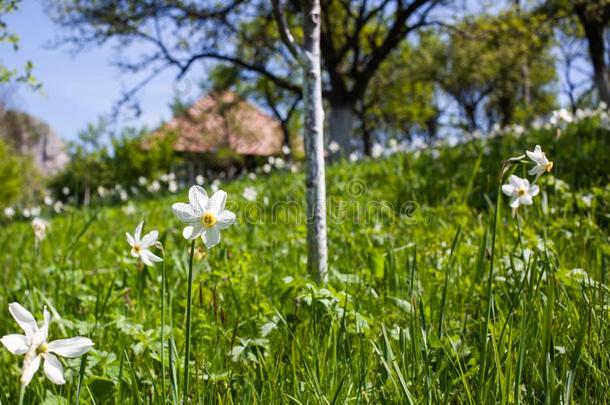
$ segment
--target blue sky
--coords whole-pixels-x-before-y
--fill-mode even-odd
[[[6,45],[0,46],[0,58],[9,68],[22,67],[28,59],[34,63],[34,75],[43,85],[43,90],[35,92],[24,86],[12,86],[9,97],[9,105],[14,108],[31,113],[47,122],[63,139],[75,139],[79,130],[84,129],[89,122],[96,122],[99,117],[110,112],[114,103],[119,99],[123,89],[127,89],[137,83],[137,77],[122,74],[110,64],[115,52],[111,46],[97,47],[76,55],[71,55],[69,47],[52,48],[48,45],[61,34],[60,28],[53,23],[45,13],[42,4],[37,0],[24,0],[17,12],[6,17],[9,30],[20,37],[20,49],[15,53]],[[175,71],[168,71],[158,77],[144,88],[140,95],[142,115],[138,120],[119,123],[123,125],[130,124],[155,127],[164,119],[170,119],[169,105],[176,88],[189,88],[189,77],[181,83],[175,84]],[[197,94],[188,94],[192,99]]]
[[[24,86],[16,86],[9,98],[9,106],[32,114],[46,121],[64,139],[75,139],[79,131],[85,128],[88,123],[97,122],[99,117],[108,114],[119,99],[123,90],[128,89],[138,82],[138,77],[123,74],[110,64],[116,53],[112,46],[94,47],[82,53],[71,55],[69,46],[54,48],[48,46],[63,33],[46,15],[40,0],[23,0],[18,11],[5,18],[10,31],[20,36],[21,40],[19,52],[14,52],[4,44],[0,48],[0,60],[10,68],[23,66],[28,59],[34,63],[34,75],[43,85],[43,90],[35,92]],[[185,99],[194,99],[200,95],[196,82],[205,75],[201,64],[179,83],[175,81],[176,71],[166,71],[151,82],[139,93],[139,97],[142,114],[138,120],[118,122],[119,126],[129,125],[155,127],[162,121],[170,118],[169,104],[177,89]],[[129,52],[138,52],[137,46],[131,46]],[[561,104],[566,104],[565,96],[560,95]],[[583,74],[576,74],[578,80],[583,78]],[[562,73],[558,72],[562,83]]]

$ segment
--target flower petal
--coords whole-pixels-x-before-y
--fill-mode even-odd
[[[530,187],[529,192],[531,196],[535,196],[539,194],[540,188],[539,190],[539,186],[535,185],[534,185]]]
[[[514,209],[518,208],[520,203],[520,200],[517,196],[510,201],[510,207]]]
[[[28,340],[26,336],[17,334],[10,334],[12,335],[7,335],[1,338],[0,341],[10,353],[17,355],[21,355],[26,353],[29,349]]]
[[[9,311],[15,320],[24,331],[27,337],[32,337],[38,330],[37,324],[35,319],[31,313],[17,302],[9,304]]]
[[[193,223],[192,225],[186,226],[183,230],[183,237],[188,240],[192,240],[200,236],[203,231],[203,227],[201,223]]]
[[[154,262],[162,262],[163,260],[159,257],[154,254],[150,251],[146,249],[143,249],[140,254],[140,258],[143,262],[145,264],[149,266],[155,265],[154,264]]]
[[[175,216],[182,222],[191,223],[199,221],[201,215],[196,212],[191,205],[183,203],[176,203],[172,205],[172,210]]]
[[[24,362],[21,380],[21,382],[25,387],[30,383],[34,375],[39,369],[41,360],[41,356],[34,354],[27,354]]]
[[[51,342],[48,345],[47,351],[54,353],[63,357],[67,357],[71,358],[80,356],[89,351],[94,344],[91,339],[83,337],[76,337],[68,339],[62,339]]]
[[[140,222],[137,227],[134,234],[134,239],[136,242],[140,242],[141,234],[143,226],[143,222]]]
[[[208,249],[216,245],[220,242],[220,231],[215,227],[213,228],[207,229],[202,235],[202,239],[204,243]]]
[[[39,331],[42,340],[46,342],[48,335],[49,324],[51,319],[51,315],[47,308],[46,309],[46,305],[43,310],[43,318],[44,318],[42,327]]]
[[[515,175],[511,175],[509,178],[509,183],[515,187],[515,188],[519,188],[522,184],[523,183],[523,179]]]
[[[206,191],[201,187],[197,185],[193,185],[189,190],[189,201],[191,206],[203,212],[208,204],[208,196]]]
[[[526,193],[527,194],[525,194],[519,198],[520,202],[520,204],[527,205],[532,205],[533,201],[532,197],[531,195]]]
[[[154,230],[144,236],[141,241],[141,248],[145,249],[151,246],[157,242],[158,234],[158,230]]]
[[[125,232],[126,236],[126,237],[129,245],[132,246],[135,244],[135,241],[133,237],[127,232],[126,233]]]
[[[64,373],[62,364],[56,356],[48,352],[45,356],[44,367],[44,371],[49,380],[54,383],[60,385],[65,384]]]
[[[505,195],[510,196],[514,194],[515,188],[513,185],[509,184],[505,184],[503,185],[502,186],[502,191]]]
[[[226,210],[224,210],[218,215],[217,220],[217,228],[221,230],[226,228],[233,224],[236,220],[236,217],[234,213],[230,211]]]
[[[216,216],[219,216],[224,209],[227,197],[227,193],[222,190],[217,190],[209,200],[205,211],[208,211],[212,213]]]

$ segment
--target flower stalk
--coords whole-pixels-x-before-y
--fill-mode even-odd
[[[185,349],[184,375],[183,390],[183,403],[186,404],[188,399],[189,385],[189,365],[190,351],[191,329],[191,318],[192,296],[193,266],[195,239],[191,243],[188,278],[187,295],[187,303],[186,326]]]

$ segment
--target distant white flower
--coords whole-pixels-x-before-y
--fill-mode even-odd
[[[299,168],[298,164],[294,163],[290,165],[290,171],[293,173],[297,173],[299,169]]]
[[[283,169],[285,166],[285,162],[281,157],[280,159],[279,157],[275,159],[275,167],[279,169]]]
[[[30,312],[18,303],[9,303],[9,311],[15,320],[24,331],[26,335],[13,334],[4,336],[0,340],[8,351],[16,355],[25,355],[22,372],[21,382],[24,387],[28,385],[44,360],[43,370],[48,379],[55,384],[65,384],[63,367],[56,355],[63,357],[72,358],[78,357],[88,352],[94,345],[90,338],[78,337],[57,340],[47,343],[49,325],[51,316],[46,307],[43,312],[44,319],[42,327],[38,327],[36,320]]]
[[[137,212],[136,208],[134,204],[130,202],[130,203],[123,207],[123,209],[122,209],[125,214],[130,216],[135,214]]]
[[[383,146],[377,143],[375,143],[372,148],[371,152],[371,156],[374,158],[378,158],[381,157],[384,151],[384,150]]]
[[[176,176],[175,173],[171,172],[167,174],[168,178],[168,181],[174,181],[176,180]]]
[[[178,188],[178,185],[176,181],[172,180],[171,180],[168,185],[168,190],[172,193],[173,193],[177,192]]]
[[[36,217],[38,217],[40,215],[41,211],[40,207],[32,207],[31,209],[30,207],[30,212],[31,216]]]
[[[151,192],[157,192],[159,191],[161,187],[160,183],[156,180],[155,180],[149,185],[148,190]]]
[[[541,149],[540,145],[536,145],[536,146],[533,152],[529,151],[526,151],[527,156],[535,163],[535,166],[528,171],[528,174],[536,176],[536,181],[544,172],[550,173],[553,167],[553,162],[548,160],[545,154]]]
[[[255,187],[249,186],[245,188],[244,189],[242,195],[247,201],[255,201],[257,198],[258,193]]]
[[[555,111],[552,112],[551,117],[548,121],[553,125],[557,125],[563,123],[561,122],[569,123],[573,122],[573,116],[567,109],[563,108],[562,109]]]
[[[141,186],[145,186],[147,183],[147,179],[145,177],[141,176],[139,176],[138,179],[138,184]]]
[[[126,191],[122,189],[120,190],[119,191],[119,196],[120,200],[124,202],[128,200],[128,195]]]
[[[606,103],[604,101],[600,101],[598,107],[601,110],[606,110],[608,107]]]
[[[533,197],[539,193],[539,187],[536,185],[530,185],[529,180],[521,178],[515,175],[511,175],[509,179],[509,183],[502,186],[503,193],[511,198],[510,202],[510,206],[514,211],[521,205],[532,205],[533,201]]]
[[[160,180],[163,182],[167,182],[169,179],[168,175],[166,174],[164,174],[160,176],[159,179]]]
[[[70,188],[66,186],[62,188],[62,193],[66,196],[70,194]]]
[[[349,155],[349,158],[350,162],[357,162],[359,159],[359,155],[357,153],[353,152]]]
[[[266,206],[268,206],[270,202],[269,198],[266,196],[264,196],[263,199],[263,204]]]
[[[257,177],[256,173],[252,172],[248,174],[248,179],[252,181],[253,181],[257,179]]]
[[[132,257],[140,259],[145,265],[150,266],[154,265],[154,262],[161,262],[164,260],[152,253],[149,249],[150,248],[157,244],[158,233],[157,229],[152,231],[141,238],[141,234],[143,225],[141,221],[136,228],[133,238],[129,233],[126,233],[127,240],[131,248],[131,253]]]
[[[270,173],[272,168],[270,164],[268,163],[267,163],[263,165],[263,172],[268,174],[269,173]]]
[[[177,203],[173,204],[172,209],[177,218],[188,224],[183,230],[183,237],[188,240],[193,240],[201,235],[203,241],[207,248],[211,248],[220,242],[220,231],[226,228],[235,222],[236,218],[234,213],[225,209],[225,205],[227,196],[226,192],[220,190],[215,192],[210,199],[205,190],[199,186],[192,186],[189,191],[189,204],[181,203]]]
[[[45,195],[43,199],[44,204],[48,206],[52,206],[54,202],[54,201],[52,197],[48,195]]]
[[[6,207],[3,211],[5,217],[8,218],[12,218],[15,214],[15,209],[11,207]]]
[[[593,198],[594,198],[593,194],[589,194],[591,193],[581,196],[581,199],[585,205],[585,206],[590,207],[592,206]]]
[[[335,141],[331,141],[328,146],[328,150],[332,153],[337,153],[340,149],[340,145]]]
[[[98,194],[101,198],[104,198],[106,195],[106,189],[102,186],[98,186],[97,190]]]
[[[214,193],[219,190],[220,186],[220,181],[217,179],[213,181],[211,185],[211,188]]]
[[[63,201],[56,201],[53,206],[53,208],[56,214],[60,214],[63,210],[64,206],[62,202]]]
[[[286,155],[290,154],[291,150],[289,146],[285,145],[283,146],[282,147],[282,152],[285,156]]]
[[[37,217],[33,219],[31,224],[34,231],[35,237],[37,241],[41,241],[45,239],[46,235],[46,231],[48,226],[48,222],[40,218]]]
[[[204,184],[205,180],[204,176],[200,174],[196,176],[195,180],[196,184],[202,186]]]
[[[31,213],[29,208],[24,208],[22,211],[22,213],[23,217],[28,218],[31,216]]]
[[[517,125],[519,124],[515,125],[514,124],[513,131],[514,133],[519,136],[523,134],[525,132],[525,128],[521,125]]]
[[[270,165],[274,165],[275,163],[276,158],[274,156],[270,156],[268,159],[268,164]]]

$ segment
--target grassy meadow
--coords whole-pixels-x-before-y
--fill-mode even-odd
[[[344,162],[327,167],[330,284],[318,287],[307,272],[304,174],[284,171],[223,183],[220,187],[228,193],[227,208],[237,213],[237,223],[222,232],[221,244],[207,251],[200,239],[195,245],[189,398],[196,404],[340,404],[344,403],[477,404],[601,404],[610,402],[609,302],[610,134],[595,116],[560,129],[530,130],[518,137],[512,134],[450,146],[441,146],[354,163]],[[87,335],[96,345],[82,358],[63,360],[67,384],[53,385],[40,370],[26,390],[24,403],[64,404],[120,404],[177,403],[182,402],[186,299],[190,243],[182,237],[183,224],[172,215],[171,203],[187,201],[187,188],[176,193],[132,201],[135,210],[116,205],[72,209],[50,220],[45,240],[36,245],[30,222],[3,223],[0,233],[0,336],[21,331],[8,312],[8,303],[18,301],[40,320],[45,305],[53,314],[49,339]],[[554,170],[539,179],[540,194],[514,218],[505,195],[498,196],[498,177],[504,160],[534,149],[538,143],[554,163]],[[144,220],[144,233],[158,228],[164,262],[147,268],[131,257],[124,232],[131,232]],[[2,349],[0,355],[0,404],[18,403],[22,358]],[[249,201],[242,195],[246,187],[256,188],[256,201]],[[525,164],[509,168],[521,177],[527,177]],[[161,280],[164,271],[168,282],[164,299]]]

